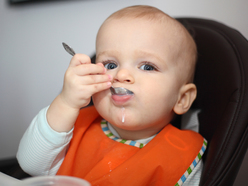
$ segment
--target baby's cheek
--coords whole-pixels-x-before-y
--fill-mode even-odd
[[[102,112],[102,111],[107,109],[108,105],[109,99],[107,95],[107,92],[105,92],[110,90],[104,90],[106,91],[102,91],[97,93],[92,96],[93,101],[94,105],[98,111],[98,112]]]
[[[92,95],[93,102],[95,107],[96,107],[100,104],[100,100],[103,99],[103,94],[102,96],[100,92],[97,92],[99,93],[94,93],[96,94]]]

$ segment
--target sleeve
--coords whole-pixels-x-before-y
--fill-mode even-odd
[[[33,120],[28,128],[24,134],[20,142],[17,154],[17,159],[22,169],[27,173],[33,176],[50,175],[55,175],[63,161],[73,134],[73,129],[67,133],[63,132],[60,133],[53,130],[49,125],[46,118],[46,114],[49,107],[45,107],[47,108],[42,109],[38,114]]]
[[[203,167],[203,163],[202,160],[200,160],[197,165],[190,174],[184,183],[183,186],[198,186],[200,182],[201,175]]]

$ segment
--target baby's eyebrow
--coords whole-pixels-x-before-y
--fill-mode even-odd
[[[135,54],[139,57],[141,56],[142,57],[147,57],[154,58],[161,62],[163,62],[163,59],[155,53],[150,52],[141,50],[135,50]]]
[[[106,50],[108,51],[103,51],[99,53],[96,54],[96,58],[98,58],[102,56],[111,56],[115,57],[115,56],[120,54],[120,52],[116,50]]]

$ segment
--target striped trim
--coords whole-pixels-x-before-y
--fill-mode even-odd
[[[108,137],[111,139],[121,143],[133,146],[140,148],[142,148],[147,144],[140,143],[135,141],[129,140],[121,139],[115,136],[109,129],[107,123],[107,121],[103,119],[101,122],[101,127],[103,131],[106,135]]]
[[[188,169],[187,169],[183,175],[175,185],[176,186],[180,186],[185,182],[187,178],[196,166],[201,159],[203,154],[204,154],[205,151],[207,146],[207,142],[206,139],[204,139],[202,148],[201,149],[196,157]]]

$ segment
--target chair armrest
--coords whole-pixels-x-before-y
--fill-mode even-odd
[[[16,158],[14,157],[12,158],[11,158],[0,160],[0,172],[1,172],[17,179],[22,179],[26,178],[31,177],[31,176],[23,171],[19,165],[19,164]]]

